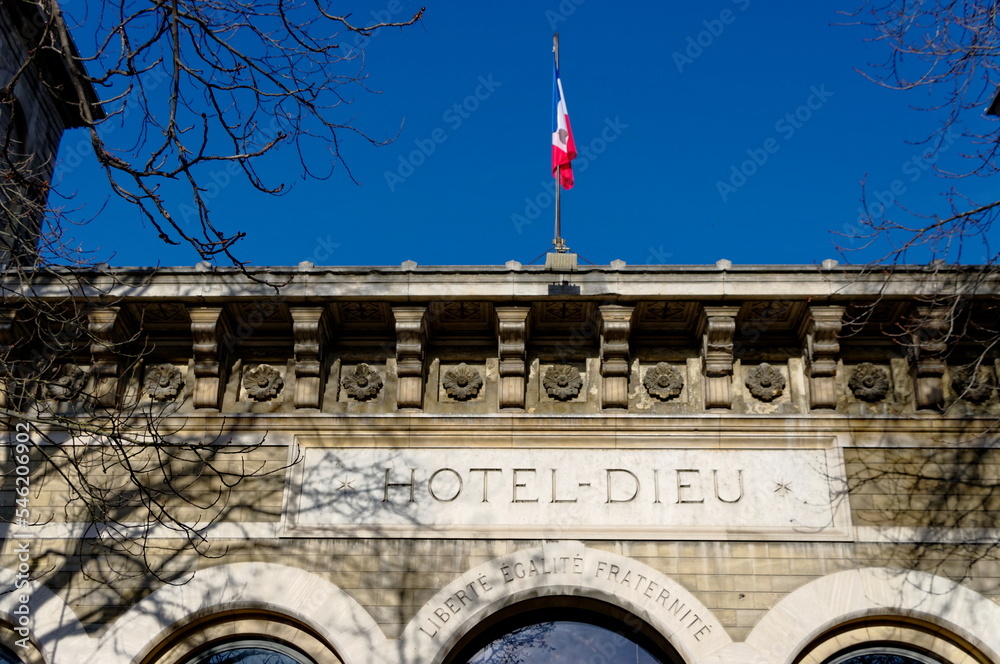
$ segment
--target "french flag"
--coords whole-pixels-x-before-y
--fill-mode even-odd
[[[562,188],[567,190],[573,187],[574,179],[572,171],[571,160],[577,157],[577,152],[571,128],[565,97],[559,76],[558,66],[554,64],[554,92],[552,138],[552,166],[553,176],[559,179],[559,183]]]

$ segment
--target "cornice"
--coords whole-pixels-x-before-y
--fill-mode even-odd
[[[413,412],[354,415],[329,413],[218,413],[196,412],[158,418],[162,431],[174,431],[177,440],[192,434],[202,440],[207,432],[217,436],[221,445],[234,438],[234,444],[245,445],[255,436],[264,446],[289,444],[292,436],[337,438],[349,433],[354,445],[364,438],[405,447],[433,439],[436,445],[447,445],[448,440],[468,447],[470,434],[476,437],[472,445],[492,446],[515,445],[515,440],[531,437],[538,442],[566,440],[558,446],[581,447],[595,445],[605,449],[655,441],[696,440],[709,448],[725,438],[739,438],[741,447],[767,446],[769,438],[813,440],[837,438],[847,446],[906,447],[962,446],[979,447],[996,438],[996,417],[963,417],[932,414],[913,416],[860,416],[829,414],[803,414],[777,417],[729,413],[678,415],[657,415],[633,413],[603,413],[564,415],[541,415],[529,412],[452,415]],[[136,417],[136,427],[147,421]]]
[[[40,297],[64,297],[71,288],[81,297],[152,299],[167,297],[178,301],[201,302],[271,298],[298,301],[319,297],[342,298],[375,298],[401,302],[442,298],[474,298],[497,301],[582,298],[610,303],[664,297],[720,301],[753,297],[835,301],[857,298],[889,298],[936,297],[949,294],[1000,297],[1000,276],[987,266],[953,266],[947,267],[905,266],[876,271],[868,267],[838,266],[831,269],[811,265],[733,266],[723,269],[716,266],[589,266],[570,272],[556,272],[541,266],[468,266],[274,267],[253,269],[245,274],[234,268],[203,267],[109,268],[102,271],[57,270],[17,279],[0,280],[0,286],[7,294]]]

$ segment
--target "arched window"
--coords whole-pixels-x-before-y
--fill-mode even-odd
[[[633,640],[622,634],[597,625],[582,622],[557,620],[531,624],[507,633],[488,643],[468,660],[469,664],[665,664]]]
[[[804,649],[794,664],[987,664],[991,660],[971,644],[940,626],[913,618],[902,619],[892,616],[878,616],[861,619],[841,625],[825,633]]]
[[[289,647],[282,644],[263,640],[250,640],[245,639],[215,646],[198,654],[185,664],[313,664],[312,660]]]
[[[540,600],[524,602],[503,609],[463,638],[445,660],[445,664],[681,664],[682,660],[666,640],[641,619],[619,608],[592,599],[548,597]]]
[[[887,647],[869,647],[856,650],[839,655],[829,660],[827,664],[942,664],[937,660],[924,654],[897,647],[885,646]]]
[[[142,660],[142,664],[343,664],[328,642],[306,626],[286,617],[262,611],[242,610],[210,615],[182,626],[154,645]]]
[[[0,664],[22,664],[21,660],[11,652],[2,646],[0,646]]]

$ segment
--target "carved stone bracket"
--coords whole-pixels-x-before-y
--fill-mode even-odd
[[[330,335],[325,314],[326,308],[322,306],[306,306],[302,307],[289,307],[293,322],[295,375],[294,408],[319,409],[321,404],[323,379],[323,352]]]
[[[118,402],[119,393],[118,384],[121,368],[115,347],[126,339],[122,329],[122,317],[120,307],[101,307],[87,310],[88,330],[91,341],[90,348],[92,359],[92,369],[93,385],[89,395],[96,404],[107,407],[114,407]]]
[[[811,306],[801,328],[808,365],[808,373],[810,381],[810,407],[816,409],[834,409],[837,404],[836,373],[840,351],[839,336],[843,327],[842,319],[845,309],[841,306]]]
[[[225,358],[229,345],[229,325],[221,307],[190,307],[188,311],[191,321],[193,344],[195,382],[193,392],[193,403],[196,408],[204,408],[219,409],[225,381]]]
[[[630,367],[629,337],[631,330],[631,321],[635,306],[603,305],[600,308],[600,348],[601,374],[603,378],[602,401],[602,408],[628,408],[628,383]]]
[[[0,314],[0,346],[6,347],[5,357],[10,357],[10,347],[14,345],[19,336],[16,323],[16,311],[9,309],[1,309]],[[14,382],[10,378],[10,367],[6,364],[0,364],[0,408],[9,408],[14,402],[14,395],[10,393],[14,388]]]
[[[703,342],[703,361],[705,377],[705,408],[721,408],[730,409],[732,405],[732,376],[734,368],[734,337],[736,329],[736,317],[741,307],[737,306],[706,306],[703,310],[703,316],[700,328]]]
[[[395,320],[396,341],[397,389],[397,408],[421,408],[423,400],[424,372],[424,349],[428,334],[426,315],[427,308],[422,306],[399,306],[392,309]]]
[[[498,334],[499,372],[500,381],[499,390],[499,408],[516,408],[521,409],[525,408],[526,377],[526,345],[528,334],[528,315],[531,307],[496,307]]]
[[[17,320],[17,311],[14,309],[0,309],[0,345],[5,346],[11,346],[15,344],[19,336]]]
[[[912,354],[915,372],[915,386],[916,408],[921,409],[941,409],[943,405],[943,376],[946,366],[945,353],[947,349],[947,337],[949,329],[948,309],[944,307],[925,306],[917,308],[910,322],[910,331]]]

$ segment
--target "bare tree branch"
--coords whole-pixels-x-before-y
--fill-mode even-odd
[[[995,177],[1000,169],[1000,119],[985,114],[1000,84],[1000,8],[995,3],[969,0],[934,0],[926,2],[909,2],[905,0],[880,0],[866,3],[851,15],[853,24],[867,27],[876,34],[870,40],[885,47],[886,59],[859,70],[862,75],[881,86],[898,91],[923,91],[921,109],[938,119],[932,132],[915,140],[938,176],[960,182],[968,179]],[[987,241],[1000,213],[1000,196],[978,201],[961,190],[961,182],[944,191],[941,210],[912,210],[896,204],[891,211],[871,200],[862,184],[862,210],[859,230],[846,235],[862,244],[849,251],[886,246],[873,263],[897,263],[941,259],[951,262],[976,262],[995,268],[998,262],[997,249]],[[962,151],[962,170],[943,166],[937,158],[957,141]]]
[[[94,155],[117,196],[136,206],[165,243],[191,245],[203,261],[221,258],[237,267],[244,264],[233,248],[245,233],[221,227],[213,217],[206,194],[218,170],[231,164],[254,189],[270,195],[286,191],[287,181],[272,181],[259,170],[260,161],[287,146],[284,155],[298,161],[298,167],[282,171],[324,180],[339,166],[353,180],[342,148],[344,137],[355,136],[372,145],[385,145],[391,138],[378,138],[359,126],[346,109],[357,92],[372,92],[365,84],[363,53],[339,43],[346,33],[369,36],[377,31],[413,25],[423,17],[422,8],[395,21],[356,22],[318,0],[275,0],[249,3],[236,0],[161,0],[147,5],[122,1],[86,5],[80,17],[61,10],[54,0],[30,0],[42,22],[32,39],[27,59],[4,89],[12,91],[26,71],[43,57],[57,56],[69,69],[76,110],[89,134]],[[100,37],[77,54],[70,36],[70,28],[83,33],[96,32]],[[177,203],[189,204],[191,211],[177,218]],[[91,84],[99,90],[100,102],[85,93]],[[5,141],[11,141],[10,122],[5,122]],[[51,92],[66,97],[63,89]]]

